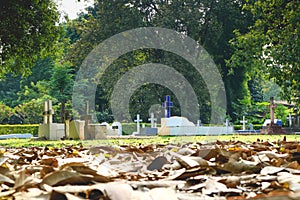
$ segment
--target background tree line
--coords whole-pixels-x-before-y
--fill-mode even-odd
[[[242,115],[247,115],[255,121],[261,120],[267,112],[266,107],[262,102],[268,101],[270,96],[274,96],[295,102],[299,106],[299,79],[300,75],[299,62],[299,16],[297,12],[299,8],[299,2],[295,1],[265,0],[267,1],[231,0],[187,0],[183,1],[177,0],[124,1],[96,0],[93,6],[87,8],[87,13],[80,14],[77,19],[58,24],[59,15],[56,5],[50,0],[44,1],[41,5],[32,0],[20,1],[10,1],[1,5],[0,24],[1,31],[0,36],[1,58],[1,66],[0,97],[2,109],[0,121],[15,123],[36,123],[41,122],[43,100],[52,99],[57,111],[57,121],[63,120],[65,110],[71,111],[71,98],[73,81],[82,62],[91,50],[104,40],[120,32],[140,27],[161,27],[171,29],[187,35],[195,40],[207,50],[216,64],[223,79],[226,88],[228,117],[233,121],[239,120]],[[99,121],[113,121],[109,102],[113,87],[122,75],[135,66],[151,62],[164,64],[172,67],[181,73],[193,87],[198,98],[202,122],[208,122],[210,115],[210,102],[208,90],[202,78],[197,76],[191,65],[178,56],[171,53],[156,49],[139,49],[123,55],[110,66],[101,80],[97,88],[96,101],[96,111]],[[153,84],[148,84],[137,90],[131,99],[130,108],[132,119],[138,112],[146,122],[149,110],[155,105],[161,104],[166,94],[171,94],[175,106],[171,114],[180,115],[180,108],[177,99],[167,88]],[[273,82],[277,83],[282,89],[274,86]],[[287,115],[285,110],[282,115]]]

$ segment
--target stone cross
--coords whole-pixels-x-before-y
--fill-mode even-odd
[[[150,118],[148,118],[148,121],[152,122],[151,123],[151,128],[155,128],[155,123],[157,120],[157,118],[154,118],[154,113],[151,113],[150,116]]]
[[[140,116],[141,115],[137,114],[137,118],[138,119],[134,120],[137,124],[137,134],[140,134],[140,122],[142,122],[141,118],[140,120]]]
[[[246,130],[246,125],[247,121],[245,120],[245,116],[243,116],[243,120],[239,122],[243,124],[243,129],[241,130]]]
[[[289,117],[287,117],[287,120],[289,120],[289,125],[291,128],[292,124],[292,118],[291,113],[289,113]]]
[[[44,122],[42,123],[47,124],[52,124],[53,122],[53,116],[54,112],[52,108],[52,101],[50,100],[46,101],[44,103],[44,110],[43,114],[44,118]]]
[[[170,118],[171,116],[171,107],[173,107],[173,102],[171,102],[171,100],[170,95],[166,95],[168,96],[165,96],[165,101],[162,105],[162,106],[165,110],[165,118]]]
[[[80,119],[85,121],[84,132],[85,137],[87,137],[84,139],[90,139],[88,135],[89,135],[88,132],[88,123],[89,125],[91,118],[92,120],[92,115],[89,114],[89,103],[90,102],[86,101],[85,106],[85,115],[82,115],[80,118]]]

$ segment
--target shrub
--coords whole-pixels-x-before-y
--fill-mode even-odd
[[[19,133],[30,133],[37,137],[38,134],[38,129],[39,125],[37,124],[29,124],[23,125],[17,124],[19,125],[0,125],[0,135],[10,134]]]
[[[253,124],[253,128],[254,130],[258,130],[262,129],[262,124]],[[242,130],[242,126],[244,125],[239,124],[238,125],[234,125],[234,129],[237,130]],[[246,126],[247,131],[248,130],[250,130],[250,128],[248,124]]]

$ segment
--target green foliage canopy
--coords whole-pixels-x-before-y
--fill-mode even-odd
[[[256,19],[254,25],[250,27],[248,32],[244,34],[236,30],[236,39],[232,40],[232,44],[236,50],[229,62],[231,67],[245,68],[246,73],[253,77],[258,73],[264,73],[270,78],[274,78],[277,84],[281,86],[284,92],[284,96],[286,99],[294,101],[300,104],[300,56],[300,39],[299,41],[300,19],[299,11],[300,9],[300,2],[292,0],[264,0],[252,1],[248,0],[244,8],[252,13]]]
[[[0,60],[1,66],[0,71],[0,75],[3,75],[9,72],[13,72],[15,74],[27,74],[30,72],[29,68],[32,67],[39,56],[45,54],[49,53],[57,41],[60,30],[60,27],[56,24],[59,20],[59,15],[57,11],[56,5],[53,0],[10,0],[8,1],[1,1],[0,8]]]

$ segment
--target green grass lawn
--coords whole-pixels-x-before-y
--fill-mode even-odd
[[[14,139],[0,140],[0,147],[10,147],[14,148],[19,147],[32,147],[30,146],[41,147],[47,146],[56,147],[61,147],[71,145],[82,145],[88,147],[88,146],[107,145],[137,145],[144,144],[142,145],[155,144],[181,143],[196,142],[207,142],[219,140],[222,141],[226,141],[233,140],[231,141],[253,142],[259,139],[263,141],[267,141],[268,140],[272,142],[284,139],[284,135],[223,135],[221,136],[161,136],[157,136],[137,138],[132,138],[128,137],[124,138],[111,138],[100,140],[82,140],[84,141],[76,140],[70,140],[48,141],[42,141],[27,139]],[[287,141],[300,141],[300,135],[286,135]]]

